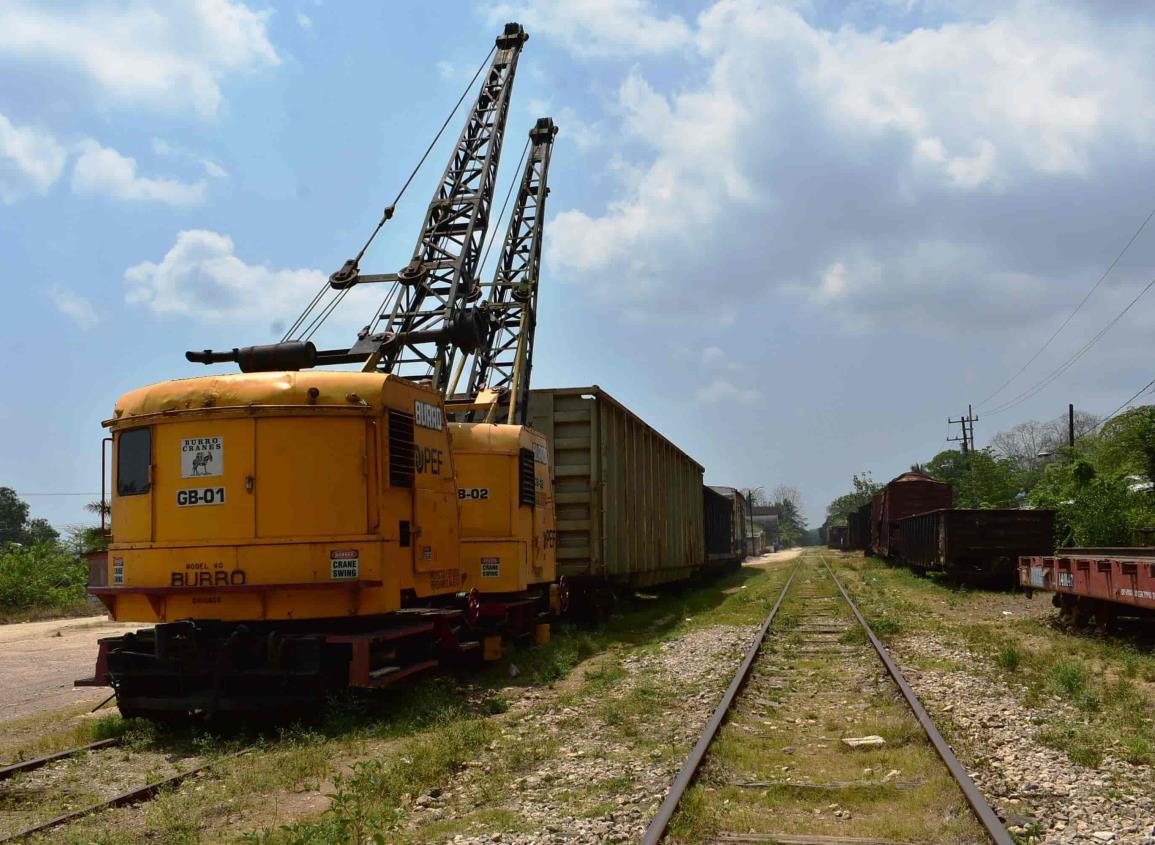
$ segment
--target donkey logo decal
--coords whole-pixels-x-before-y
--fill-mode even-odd
[[[206,476],[209,474],[208,469],[213,460],[213,455],[209,452],[197,452],[194,457],[192,463],[192,475],[197,476]]]
[[[210,436],[208,437],[187,438],[181,440],[181,478],[199,478],[224,475],[224,461],[223,436]]]

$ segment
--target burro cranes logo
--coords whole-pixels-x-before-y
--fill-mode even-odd
[[[219,476],[223,475],[223,437],[217,436],[186,438],[181,440],[181,478],[193,478]]]
[[[442,409],[435,405],[418,400],[415,400],[414,411],[414,420],[416,425],[425,428],[440,431],[444,430],[444,422]]]

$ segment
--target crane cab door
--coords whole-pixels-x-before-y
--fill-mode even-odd
[[[254,471],[254,422],[250,419],[205,419],[157,424],[154,428],[153,460],[155,465],[153,490],[155,522],[153,541],[233,541],[252,537],[254,521],[254,507],[251,481]]]
[[[459,518],[456,476],[450,449],[449,437],[441,406],[416,400],[414,404],[413,451],[414,455],[414,529],[413,546],[415,572],[427,572],[455,569],[459,566]]]

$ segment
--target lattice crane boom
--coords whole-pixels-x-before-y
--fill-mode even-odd
[[[549,190],[548,173],[557,126],[550,117],[539,118],[530,132],[530,148],[493,280],[490,297],[482,308],[487,317],[484,338],[473,360],[466,395],[475,399],[485,389],[498,393],[501,403],[508,403],[505,422],[525,424],[533,355],[545,210]]]
[[[509,103],[520,51],[528,36],[519,24],[508,24],[496,42],[494,58],[427,212],[410,264],[397,273],[361,277],[354,266],[351,278],[344,267],[330,281],[335,288],[366,282],[398,282],[400,287],[391,308],[379,318],[385,330],[364,332],[352,352],[371,350],[367,368],[415,378],[431,378],[436,388],[445,392],[453,360],[459,351],[472,352],[482,340],[485,319],[479,309],[470,306],[483,294],[477,275],[485,239],[504,137]]]
[[[508,23],[497,38],[489,67],[424,219],[411,262],[396,274],[361,274],[359,263],[373,237],[360,253],[330,277],[328,286],[338,292],[312,323],[306,324],[295,340],[287,336],[281,343],[215,352],[211,350],[186,352],[188,360],[207,364],[236,361],[244,371],[295,370],[329,364],[363,363],[365,368],[416,379],[428,379],[445,394],[455,357],[473,352],[487,339],[488,315],[476,305],[483,292],[478,278],[518,60],[528,35],[518,23]],[[368,283],[393,284],[383,304],[349,349],[317,350],[309,340],[318,322],[324,320],[351,286]],[[293,328],[297,328],[321,297],[320,292]],[[386,208],[377,230],[393,215],[393,205]]]

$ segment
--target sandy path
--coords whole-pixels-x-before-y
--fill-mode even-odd
[[[797,557],[803,553],[804,549],[801,547],[794,547],[777,552],[767,553],[755,558],[749,558],[745,561],[745,565],[762,566],[767,564],[789,560]]]
[[[0,625],[0,690],[0,723],[85,702],[98,703],[111,691],[103,687],[73,688],[73,681],[78,678],[91,676],[94,668],[98,639],[142,627],[139,623],[126,625],[110,622],[103,616]]]

